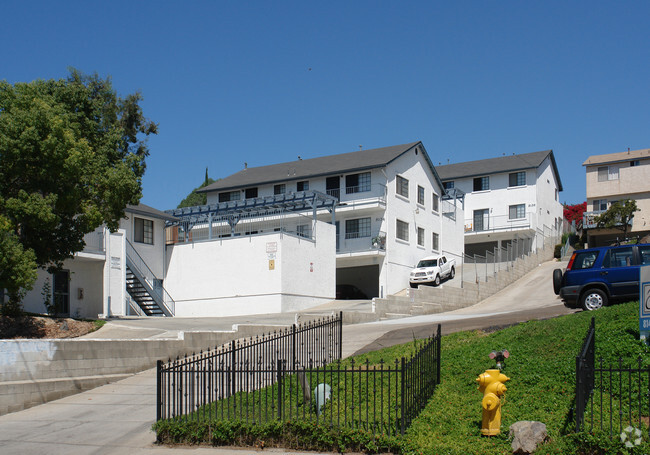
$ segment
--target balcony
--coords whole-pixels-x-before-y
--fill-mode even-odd
[[[583,229],[593,229],[599,227],[597,226],[596,217],[606,212],[605,210],[596,211],[586,212],[583,213]],[[633,218],[628,221],[628,225],[632,226],[633,222]],[[615,225],[618,226],[622,225],[622,222],[620,222]]]
[[[533,229],[534,213],[530,212],[523,218],[510,219],[508,215],[475,217],[474,219],[465,220],[465,233],[483,233],[501,231],[509,231],[531,229]]]
[[[378,254],[384,252],[386,248],[386,232],[378,231],[371,235],[362,237],[356,233],[347,233],[344,235],[337,235],[336,242],[336,254],[353,255],[361,255],[364,253]]]
[[[363,208],[363,206],[375,207],[380,205],[385,207],[386,201],[387,189],[385,185],[381,184],[370,184],[347,187],[340,189],[327,189],[326,193],[331,196],[335,197],[339,199],[339,204],[336,211],[349,208],[356,209]]]
[[[94,231],[84,235],[84,239],[85,245],[82,251],[84,253],[105,254],[104,237],[104,228],[100,227]]]

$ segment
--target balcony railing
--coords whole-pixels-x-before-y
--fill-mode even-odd
[[[92,232],[88,233],[84,235],[84,239],[85,245],[82,252],[87,253],[95,253],[102,254],[105,252],[104,239],[104,229],[105,228],[101,227],[96,230]]]
[[[477,217],[473,219],[465,220],[465,233],[478,232],[505,231],[528,229],[532,228],[533,225],[534,213],[530,212],[523,218],[518,218],[512,219],[507,215],[481,217]]]
[[[598,228],[597,224],[596,219],[601,214],[605,213],[605,210],[596,211],[586,212],[583,213],[583,228],[589,229]],[[628,221],[628,225],[632,226],[633,222],[633,218]],[[618,226],[622,224],[622,221],[615,224]]]
[[[339,234],[336,241],[337,253],[349,253],[370,252],[385,251],[386,247],[386,233],[382,231],[377,231],[374,233],[369,235],[354,233]]]
[[[387,189],[385,185],[381,184],[369,184],[333,189],[327,189],[326,193],[331,196],[338,198],[342,205],[356,205],[357,203],[376,202],[385,203],[386,199]]]

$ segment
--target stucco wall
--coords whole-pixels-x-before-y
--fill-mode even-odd
[[[335,282],[334,227],[318,222],[317,227],[317,241],[277,233],[175,245],[168,248],[168,266],[165,287],[176,303],[176,316],[184,317],[197,316],[222,316],[279,312],[283,310],[283,301],[292,308],[320,303],[334,298]]]

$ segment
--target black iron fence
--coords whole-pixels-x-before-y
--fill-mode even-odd
[[[330,328],[332,334],[319,322],[306,327],[294,327],[282,334],[283,343],[277,344],[278,335],[256,344],[254,355],[232,361],[233,349],[228,347],[226,354],[206,353],[158,365],[158,406],[157,419],[212,420],[234,420],[256,423],[297,420],[363,429],[375,433],[402,434],[427,403],[440,379],[440,325],[432,338],[419,342],[411,359],[402,358],[390,364],[381,361],[377,364],[340,361],[340,316]],[[291,341],[294,333],[304,333],[303,341]]]
[[[621,358],[616,366],[604,366],[602,358],[596,365],[595,358],[595,321],[593,317],[580,354],[576,359],[576,396],[575,413],[576,431],[596,431],[609,432],[610,436],[618,436],[626,428],[646,429],[650,438],[650,365],[643,366],[641,357],[637,359],[636,365],[624,365]]]

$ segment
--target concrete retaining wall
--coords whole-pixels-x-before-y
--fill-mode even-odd
[[[164,360],[222,345],[231,341],[277,330],[279,326],[240,325],[237,331],[223,332],[184,332],[176,339],[105,340],[97,339],[5,340],[0,341],[0,415],[24,409],[118,380],[138,372],[155,367],[157,359]]]

